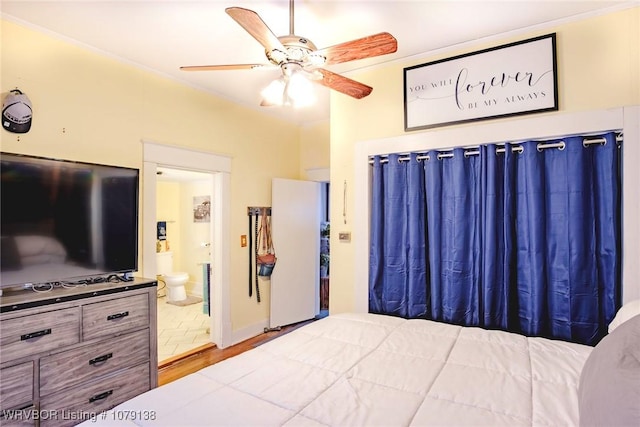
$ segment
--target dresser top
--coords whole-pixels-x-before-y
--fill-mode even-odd
[[[114,282],[107,282],[83,285],[77,285],[69,287],[56,286],[49,290],[37,292],[31,289],[23,290],[9,290],[5,289],[2,296],[0,296],[0,313],[9,312],[51,304],[117,293],[131,290],[157,286],[156,280],[140,278],[134,278],[130,281]]]

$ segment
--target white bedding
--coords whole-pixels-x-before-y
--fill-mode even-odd
[[[423,320],[409,320],[373,314],[339,314],[317,321],[242,354],[150,391],[122,404],[85,425],[194,426],[198,425],[251,426],[256,425],[315,426],[496,425],[574,426],[578,424],[578,384],[581,370],[592,348],[587,346],[476,328],[461,327]],[[114,421],[125,414],[137,414],[135,421]]]

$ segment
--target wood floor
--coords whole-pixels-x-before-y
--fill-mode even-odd
[[[224,349],[219,349],[215,345],[211,344],[199,347],[188,353],[175,358],[164,361],[159,367],[158,374],[158,385],[164,385],[189,374],[197,371],[205,367],[219,362],[253,348],[273,338],[287,333],[314,320],[310,320],[283,327],[280,331],[274,331],[266,332],[250,339]]]

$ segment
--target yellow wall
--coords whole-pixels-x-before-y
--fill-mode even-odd
[[[169,249],[167,249],[167,241],[161,242],[161,251],[171,250],[177,253],[181,253],[180,243],[182,239],[180,226],[178,226],[182,221],[180,205],[181,189],[180,184],[176,182],[156,182],[156,189],[157,194],[156,199],[156,215],[157,221],[166,221],[166,234],[169,241]]]
[[[322,168],[328,168],[330,163],[329,136],[329,120],[303,126],[300,130],[301,151],[300,168],[300,175],[303,180],[307,178],[307,171]]]
[[[21,26],[3,19],[1,23],[1,48],[0,89],[3,94],[16,87],[24,91],[32,101],[34,112],[30,133],[19,135],[0,130],[1,151],[141,168],[143,164],[143,148],[141,139],[232,156],[231,189],[231,312],[232,328],[236,330],[268,319],[269,306],[268,289],[263,292],[264,298],[261,305],[246,295],[248,277],[246,248],[239,248],[239,235],[246,234],[246,206],[270,206],[272,177],[298,179],[301,171],[300,127],[180,84],[176,82]],[[317,141],[307,134],[305,140],[313,140],[314,148]]]
[[[353,222],[367,220],[353,217],[354,195],[352,191],[354,181],[353,166],[355,142],[404,135],[403,88],[403,68],[553,32],[557,33],[558,78],[559,94],[559,113],[595,110],[640,104],[640,7],[530,32],[523,32],[436,54],[405,63],[395,63],[386,67],[362,72],[348,76],[375,88],[371,95],[361,100],[354,100],[344,96],[331,94],[331,183],[347,182],[347,225],[343,221],[343,185],[333,185],[331,192],[332,205],[331,222],[335,225],[331,245],[332,250],[330,307],[331,313],[354,310],[354,244],[360,236],[354,235],[350,244],[337,242],[338,231],[351,231]],[[473,124],[465,125],[473,133]]]

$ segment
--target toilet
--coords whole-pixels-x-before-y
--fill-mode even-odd
[[[172,302],[181,301],[187,298],[185,287],[185,285],[189,277],[188,273],[184,272],[173,272],[173,255],[171,251],[157,252],[157,265],[156,267],[158,278],[166,284],[167,295],[167,301]]]

